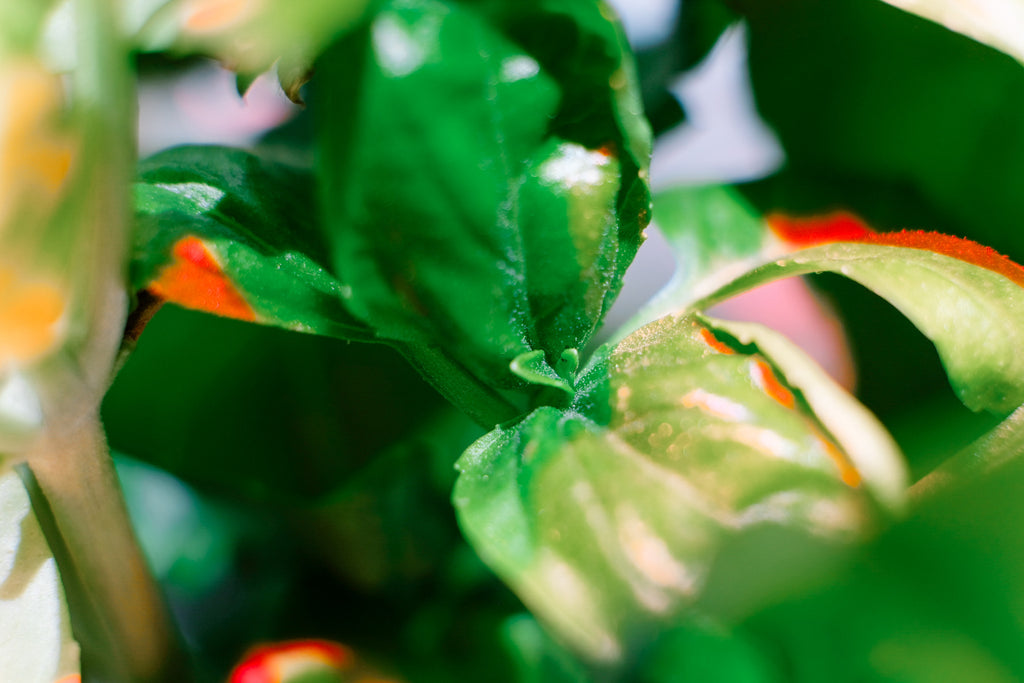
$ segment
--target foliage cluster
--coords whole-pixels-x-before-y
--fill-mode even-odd
[[[1020,485],[1024,426],[1024,269],[1008,257],[1024,258],[1017,183],[1024,175],[1023,76],[1014,28],[970,12],[969,2],[918,2],[917,10],[1007,54],[875,0],[686,1],[671,36],[633,55],[613,11],[601,0],[73,0],[0,5],[0,681],[371,681],[505,681],[512,683],[739,681],[967,680],[996,683],[1024,678]],[[649,176],[651,145],[686,123],[668,83],[699,62],[726,26],[745,21],[756,106],[781,139],[787,163],[776,175],[743,185],[677,186]],[[248,149],[188,145],[135,159],[135,77],[213,57],[237,73],[240,94],[270,68],[304,112]],[[715,306],[770,282],[813,274],[846,320],[861,378],[856,397],[785,336],[764,325],[716,318]],[[616,330],[602,328],[653,217],[678,265],[667,286]],[[260,649],[228,673],[254,642],[328,639]]]

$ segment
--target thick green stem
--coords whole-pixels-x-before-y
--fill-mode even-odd
[[[1024,406],[1021,406],[995,428],[950,458],[939,467],[914,484],[909,491],[912,503],[919,504],[936,496],[956,485],[988,474],[1024,455]]]

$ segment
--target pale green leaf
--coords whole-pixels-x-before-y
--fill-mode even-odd
[[[891,437],[873,414],[838,384],[799,348],[783,335],[763,325],[706,318],[702,316],[701,320],[713,329],[727,333],[744,345],[752,345],[769,358],[789,386],[798,390],[817,418],[850,459],[874,497],[892,511],[899,510],[905,502],[907,475],[899,449]]]
[[[789,541],[846,544],[862,538],[902,505],[905,476],[898,451],[882,427],[793,346],[761,328],[706,321],[693,315],[665,317],[600,352],[576,383],[576,399],[570,409],[540,408],[518,423],[497,428],[470,448],[458,463],[461,474],[453,496],[463,530],[485,560],[562,639],[590,659],[614,663],[629,655],[635,642],[667,623],[709,610],[708,618],[732,618],[750,611],[766,592],[752,590],[735,599],[716,598],[702,605],[703,590],[715,571],[735,570],[754,586],[762,579],[745,567],[717,567],[721,550],[741,535],[779,529]],[[815,414],[815,409],[834,410],[837,405],[853,412],[845,423]]]
[[[1024,287],[999,271],[927,249],[860,243],[835,243],[802,251],[753,270],[693,305],[693,309],[702,309],[757,286],[784,277],[827,271],[838,273],[860,283],[893,304],[935,344],[956,393],[969,409],[1007,412],[1024,402],[1024,356],[1018,352],[1024,345]],[[955,241],[969,259],[981,255],[992,260],[989,264],[1015,276],[1016,266],[969,242]]]

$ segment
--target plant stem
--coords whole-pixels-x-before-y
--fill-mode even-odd
[[[43,415],[42,429],[26,453],[28,472],[22,470],[55,557],[66,589],[74,635],[81,645],[85,680],[107,683],[184,683],[190,680],[187,658],[183,654],[156,583],[150,573],[135,538],[99,420],[99,404],[109,382],[123,334],[127,308],[126,273],[130,225],[127,191],[134,171],[135,99],[128,46],[122,35],[118,0],[74,0],[76,65],[69,78],[70,109],[67,120],[68,133],[77,135],[79,144],[60,210],[51,229],[63,231],[65,237],[52,243],[62,246],[71,290],[68,332],[63,348],[33,369]]]
[[[989,474],[1024,454],[1024,406],[1020,406],[996,427],[951,457],[940,466],[917,482],[910,489],[910,500],[914,505],[918,505],[936,496],[958,484]]]
[[[46,502],[33,500],[35,509],[47,507],[50,514],[40,514],[40,521],[56,558],[68,597],[73,630],[83,650],[83,669],[97,680],[125,683],[182,683],[189,680],[188,663],[171,628],[167,609],[138,547],[96,413],[85,416],[68,429],[47,430],[29,456],[29,468]]]

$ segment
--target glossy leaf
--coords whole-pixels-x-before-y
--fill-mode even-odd
[[[619,661],[648,630],[698,609],[716,555],[735,536],[771,527],[843,543],[864,535],[877,518],[900,508],[906,478],[897,449],[882,427],[787,341],[765,330],[684,316],[663,318],[601,352],[576,384],[577,396],[571,409],[540,408],[518,423],[498,428],[477,442],[461,457],[454,499],[464,532],[487,562],[559,636],[592,660]],[[742,597],[708,608],[712,617],[734,616],[752,608]],[[838,406],[849,409],[841,423],[823,416]],[[748,582],[758,583],[743,565],[735,570]]]
[[[334,269],[351,289],[350,310],[383,338],[410,345],[412,360],[424,368],[430,355],[445,357],[442,369],[424,369],[446,395],[460,373],[497,389],[516,392],[529,385],[508,367],[516,357],[539,350],[549,365],[586,342],[617,294],[623,272],[636,251],[647,216],[647,192],[642,177],[648,151],[648,133],[635,96],[628,57],[616,26],[604,5],[578,0],[557,0],[516,3],[420,0],[383,3],[368,26],[344,37],[317,65],[322,199]],[[493,416],[491,423],[517,415],[512,410]]]
[[[1017,351],[1024,342],[1024,269],[992,250],[968,241],[939,234],[918,232],[886,233],[864,232],[861,243],[840,242],[807,249],[757,268],[693,305],[702,308],[759,285],[782,277],[826,271],[838,273],[862,284],[892,303],[928,337],[936,346],[955,391],[965,405],[974,410],[1009,411],[1024,402],[1024,360]]]
[[[33,683],[52,683],[79,672],[79,648],[72,635],[65,596],[57,566],[31,505],[29,496],[17,474],[9,471],[0,478],[0,670],[5,680]]]
[[[325,248],[319,240],[311,175],[300,170],[257,157],[241,150],[213,147],[181,147],[158,154],[142,163],[135,188],[136,232],[131,278],[135,290],[146,290],[159,299],[228,317],[349,339],[368,339],[369,332],[347,312],[345,301],[350,293],[325,268]]]

